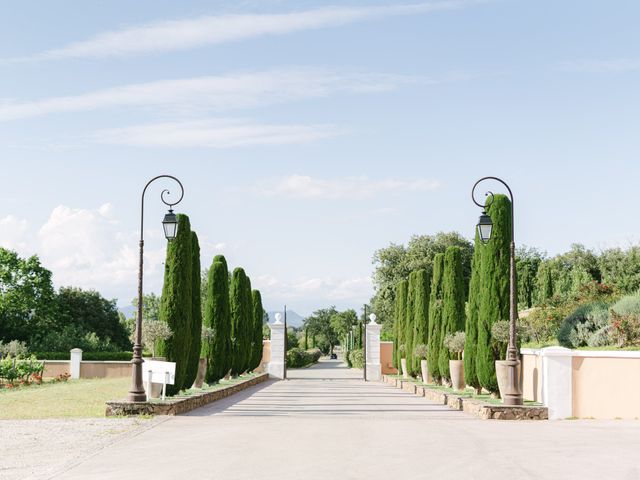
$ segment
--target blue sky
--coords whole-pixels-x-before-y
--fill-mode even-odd
[[[0,243],[23,254],[38,253],[58,284],[94,288],[126,305],[135,294],[140,191],[150,177],[164,172],[179,176],[186,188],[185,200],[175,209],[189,214],[203,244],[203,266],[217,253],[224,253],[232,266],[244,266],[271,310],[285,303],[303,315],[323,306],[358,307],[371,295],[372,252],[392,242],[405,243],[411,235],[456,230],[470,237],[479,212],[469,198],[470,187],[479,176],[496,175],[508,180],[516,196],[516,241],[555,254],[577,241],[597,249],[637,242],[640,237],[637,215],[638,195],[640,34],[637,28],[640,5],[632,1],[442,1],[426,2],[261,0],[252,2],[142,1],[24,3],[3,9],[0,33],[0,160],[2,167]],[[164,243],[159,222],[164,214],[157,187],[147,199],[146,290],[160,292]]]

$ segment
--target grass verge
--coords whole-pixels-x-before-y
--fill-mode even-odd
[[[131,379],[127,377],[111,379],[83,379],[57,383],[49,383],[37,386],[32,386],[0,390],[0,419],[31,419],[85,417],[105,417],[105,401],[125,397],[130,387]]]

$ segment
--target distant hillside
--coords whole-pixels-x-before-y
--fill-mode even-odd
[[[304,318],[298,314],[294,311],[288,310],[287,313],[287,325],[293,327],[297,328],[302,326]],[[268,312],[269,318],[269,322],[271,323],[275,322],[275,316],[277,312]]]

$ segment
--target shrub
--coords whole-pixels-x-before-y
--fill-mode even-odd
[[[465,332],[460,331],[453,333],[447,334],[443,342],[446,349],[451,353],[457,355],[457,360],[461,360],[461,356],[465,346]]]
[[[499,320],[492,325],[491,330],[491,334],[493,339],[498,343],[507,344],[509,340],[509,334],[510,322],[506,320]]]
[[[318,362],[322,356],[323,355],[322,351],[318,348],[312,348],[305,351],[310,354],[312,358],[314,363]]]
[[[619,347],[636,346],[640,345],[640,294],[625,296],[611,307],[610,337]]]
[[[364,353],[363,349],[357,349],[349,352],[350,362],[354,368],[363,369],[365,361],[364,357]]]
[[[414,355],[418,360],[422,360],[427,359],[428,353],[428,349],[427,345],[421,343],[421,344],[416,345],[414,349]]]
[[[597,346],[601,342],[608,343],[608,336],[602,337],[608,331],[609,325],[609,313],[607,304],[602,302],[598,302],[580,306],[564,319],[560,327],[557,338],[561,346],[572,349],[584,346]]]
[[[297,347],[290,349],[287,353],[286,358],[287,368],[302,368],[317,362],[322,355],[322,353],[319,349],[303,350]]]
[[[83,361],[131,361],[133,355],[132,352],[83,352]],[[32,356],[40,360],[70,360],[70,351],[66,352],[33,352]],[[146,352],[150,355],[152,353]],[[143,356],[147,356],[144,353]]]
[[[17,357],[23,357],[27,355],[28,351],[27,347],[25,342],[21,342],[17,340],[13,340],[5,344],[0,341],[0,359],[6,356]]]
[[[40,380],[42,372],[44,368],[44,363],[37,360],[33,356],[26,359],[19,359],[15,357],[7,356],[0,361],[0,382],[4,383],[5,382],[12,385],[16,383],[26,384],[30,383],[33,379]]]
[[[152,352],[152,356],[155,357],[155,346],[158,341],[164,341],[170,338],[173,333],[167,323],[156,320],[144,319],[142,323],[142,347]],[[135,332],[131,336],[132,343],[134,342]]]

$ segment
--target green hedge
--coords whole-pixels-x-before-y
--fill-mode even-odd
[[[132,352],[83,352],[82,361],[130,361],[132,358]],[[32,354],[39,360],[70,360],[70,352],[33,352]]]
[[[299,348],[291,348],[287,353],[286,357],[287,367],[290,368],[301,368],[315,363],[319,360],[322,355],[322,353],[319,349],[303,350]]]
[[[353,368],[364,369],[364,353],[363,349],[357,349],[349,352],[349,361]]]

